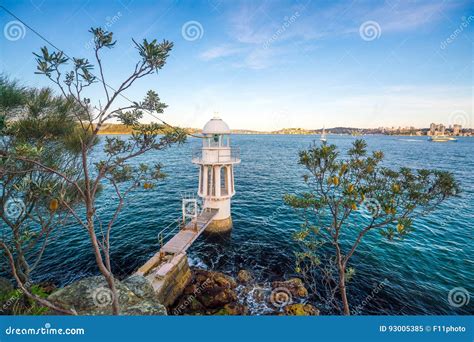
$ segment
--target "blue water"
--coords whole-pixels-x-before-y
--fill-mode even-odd
[[[473,241],[474,195],[474,138],[462,138],[456,143],[430,143],[423,137],[366,136],[369,149],[383,150],[386,156],[385,163],[389,167],[435,168],[452,171],[460,182],[464,191],[460,196],[444,203],[436,212],[415,221],[415,231],[403,242],[388,242],[376,233],[368,235],[351,260],[357,273],[348,287],[352,306],[362,303],[384,279],[384,286],[361,310],[361,314],[474,314],[474,297],[468,304],[458,308],[448,304],[448,291],[461,286],[474,295],[474,245]],[[309,146],[315,137],[309,136],[257,135],[233,136],[232,146],[240,147],[242,162],[235,170],[236,193],[232,205],[234,227],[230,238],[213,240],[202,236],[188,252],[192,263],[234,275],[242,268],[253,270],[261,282],[294,276],[294,253],[297,249],[290,237],[300,223],[298,216],[289,208],[283,205],[283,194],[304,190],[301,176],[304,170],[297,163],[298,151]],[[161,161],[169,177],[152,190],[137,190],[130,197],[112,233],[112,258],[115,272],[121,277],[131,273],[158,250],[157,232],[180,217],[180,191],[193,191],[197,186],[197,169],[191,162],[192,147],[199,146],[200,140],[191,137],[186,144],[163,151],[154,152],[140,158],[136,162]],[[43,277],[64,284],[90,274],[98,274],[87,235],[83,229],[72,224],[61,231],[62,236],[50,245],[38,273]],[[110,205],[114,203],[112,193],[107,187],[98,200],[98,209],[106,217],[111,213]],[[338,145],[341,150],[346,150],[355,138],[347,136],[329,136],[329,142]]]

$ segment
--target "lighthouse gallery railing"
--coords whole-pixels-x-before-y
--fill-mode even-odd
[[[240,148],[204,148],[206,149],[198,148],[193,148],[192,162],[197,163],[236,163],[240,162]]]

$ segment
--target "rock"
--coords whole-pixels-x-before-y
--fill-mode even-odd
[[[198,269],[193,269],[194,275],[193,283],[198,287],[205,284],[208,285],[215,282],[218,286],[228,288],[234,288],[237,286],[237,282],[231,277],[220,272],[210,271]]]
[[[215,272],[213,276],[214,281],[220,286],[223,287],[230,289],[236,288],[237,286],[237,284],[235,280],[231,277],[221,273],[217,272]]]
[[[291,279],[284,281],[276,281],[272,283],[272,287],[274,290],[278,288],[286,289],[293,297],[294,298],[304,298],[308,296],[308,292],[303,283],[301,279],[297,278],[291,278]]]
[[[214,314],[219,311],[223,314],[243,314],[244,309],[237,306],[237,294],[235,290],[237,286],[237,282],[231,277],[222,273],[198,269],[193,269],[193,273],[192,282],[184,290],[183,294],[174,307],[171,312],[176,315],[185,314]],[[225,307],[227,305],[231,306]]]
[[[188,296],[183,296],[173,310],[171,311],[173,315],[193,314],[200,313],[205,311],[205,307],[203,306],[201,302],[198,301],[194,295],[186,295]]]
[[[13,295],[14,287],[11,282],[7,279],[2,277],[0,277],[0,315],[11,315],[12,313],[12,304],[15,298]]]
[[[76,310],[81,315],[108,315],[112,314],[112,294],[103,276],[96,276],[82,279],[56,291],[51,294],[47,299],[61,306],[67,308]],[[115,285],[118,293],[121,315],[166,315],[166,309],[162,304],[155,300],[150,292],[149,283],[137,277],[133,276],[122,282],[116,280]]]
[[[126,307],[121,309],[121,315],[167,315],[167,311],[165,307],[155,301],[143,300],[137,304]]]
[[[151,284],[148,279],[140,275],[135,274],[129,277],[122,281],[122,284],[129,288],[134,294],[140,298],[145,299],[155,299],[155,293],[153,288]]]
[[[242,284],[247,284],[251,282],[253,278],[250,272],[246,270],[240,270],[238,273],[237,277],[237,281]]]
[[[237,294],[233,290],[225,288],[214,288],[209,291],[205,290],[202,294],[198,296],[198,300],[207,308],[218,308],[237,300]]]
[[[299,316],[317,316],[319,315],[319,311],[317,308],[310,304],[303,304],[297,303],[299,304],[292,304],[288,305],[283,308],[284,312],[286,315]]]
[[[183,294],[185,295],[189,295],[193,294],[197,292],[197,286],[195,284],[191,284],[189,285],[184,289]]]
[[[205,308],[218,308],[237,300],[237,296],[234,290],[237,286],[236,282],[233,278],[222,273],[196,269],[194,272],[194,276],[192,288],[185,290],[186,293],[191,293],[202,303]]]
[[[231,304],[227,304],[222,308],[213,314],[218,315],[246,315],[248,311],[248,309],[245,305],[237,303],[233,303]]]
[[[0,297],[3,297],[4,295],[8,295],[10,292],[14,290],[14,286],[12,284],[7,278],[1,277],[0,278]]]
[[[44,281],[38,284],[41,289],[47,294],[51,294],[53,292],[57,289],[57,286],[51,281]]]

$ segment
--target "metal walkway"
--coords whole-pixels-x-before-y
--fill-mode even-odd
[[[198,218],[192,220],[183,228],[160,249],[160,252],[170,254],[177,254],[186,251],[191,245],[201,234],[207,227],[219,210],[217,209],[206,208],[196,217]]]
[[[196,218],[194,218],[176,233],[169,241],[164,244],[156,254],[137,270],[137,274],[145,275],[152,271],[160,278],[164,276],[169,272],[173,265],[165,262],[165,264],[161,265],[163,256],[172,254],[174,256],[184,253],[203,232],[218,212],[218,209],[205,208]]]

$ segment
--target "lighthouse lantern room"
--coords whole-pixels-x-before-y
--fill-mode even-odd
[[[229,232],[232,228],[231,207],[231,198],[235,195],[233,165],[240,163],[240,149],[230,147],[230,138],[231,132],[227,124],[218,117],[215,117],[207,122],[202,131],[202,147],[193,151],[193,163],[199,165],[199,175],[198,196],[202,198],[203,210],[210,209],[217,209],[218,211],[213,220],[206,229],[206,232],[215,233]]]

